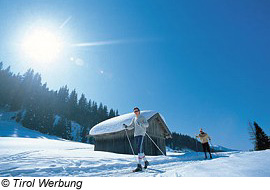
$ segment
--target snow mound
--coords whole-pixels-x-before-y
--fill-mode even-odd
[[[96,125],[90,130],[89,134],[92,135],[97,135],[111,133],[120,131],[124,130],[123,128],[123,124],[130,124],[130,121],[131,123],[133,117],[135,117],[135,114],[133,113],[128,113],[112,118],[111,118],[100,123]],[[150,110],[144,110],[146,111],[141,111],[141,113],[147,120],[149,119],[158,112]],[[160,114],[159,114],[165,122],[164,117]]]

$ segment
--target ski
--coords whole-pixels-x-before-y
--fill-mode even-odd
[[[147,169],[143,169],[139,171],[136,171],[136,169],[131,171],[133,172],[131,173],[136,173],[145,172],[146,170]]]

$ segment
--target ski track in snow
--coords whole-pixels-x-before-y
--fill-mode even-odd
[[[214,160],[203,160],[203,153],[170,153],[167,157],[161,156],[147,156],[150,163],[149,168],[141,172],[133,173],[132,170],[136,165],[133,155],[126,155],[97,151],[93,151],[93,145],[84,144],[80,143],[45,139],[38,139],[1,137],[0,140],[1,153],[0,162],[0,177],[6,177],[10,176],[15,177],[22,176],[26,177],[63,176],[98,177],[96,176],[133,177],[153,177],[172,176],[176,177],[185,176],[270,176],[270,172],[265,167],[269,168],[270,164],[255,162],[259,158],[269,158],[270,151],[250,152],[241,152],[219,153],[214,155]],[[14,147],[9,145],[14,142],[19,143],[16,149],[12,150],[7,150]],[[24,144],[19,142],[24,140]]]
[[[210,176],[208,177],[228,176],[232,177],[237,176],[243,177],[248,176],[261,176],[270,177],[270,164],[269,160],[270,154],[270,150],[253,152],[235,152],[213,153],[214,160],[204,160],[204,154],[195,152],[183,153],[178,153],[168,152],[168,157],[160,156],[146,156],[150,163],[149,168],[141,172],[133,173],[132,170],[137,166],[133,155],[127,155],[98,151],[94,151],[93,145],[64,140],[53,136],[45,135],[35,131],[24,128],[19,124],[13,121],[0,120],[0,177],[61,177],[65,176],[74,177],[78,176],[83,177],[107,177],[111,176],[116,177],[163,177]]]

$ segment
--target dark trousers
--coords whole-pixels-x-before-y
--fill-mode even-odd
[[[205,152],[205,158],[207,158],[206,151],[209,152],[210,156],[211,159],[212,157],[210,150],[210,147],[208,142],[205,143],[202,143],[204,154]]]
[[[138,154],[140,153],[144,153],[144,148],[143,144],[144,136],[140,135],[141,136],[135,136],[135,141],[137,146]]]

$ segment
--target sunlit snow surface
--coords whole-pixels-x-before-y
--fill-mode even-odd
[[[0,177],[15,176],[28,176],[35,177],[58,176],[80,176],[91,177],[95,176],[138,177],[145,177],[198,176],[242,176],[265,176],[270,177],[270,150],[253,152],[231,152],[214,154],[214,160],[203,160],[203,153],[190,152],[188,153],[178,153],[168,152],[168,157],[160,156],[147,156],[150,163],[149,169],[139,173],[132,173],[131,170],[135,168],[136,164],[133,155],[127,155],[111,153],[99,151],[94,151],[94,146],[87,144],[62,140],[52,136],[42,134],[25,128],[13,121],[0,120]]]

